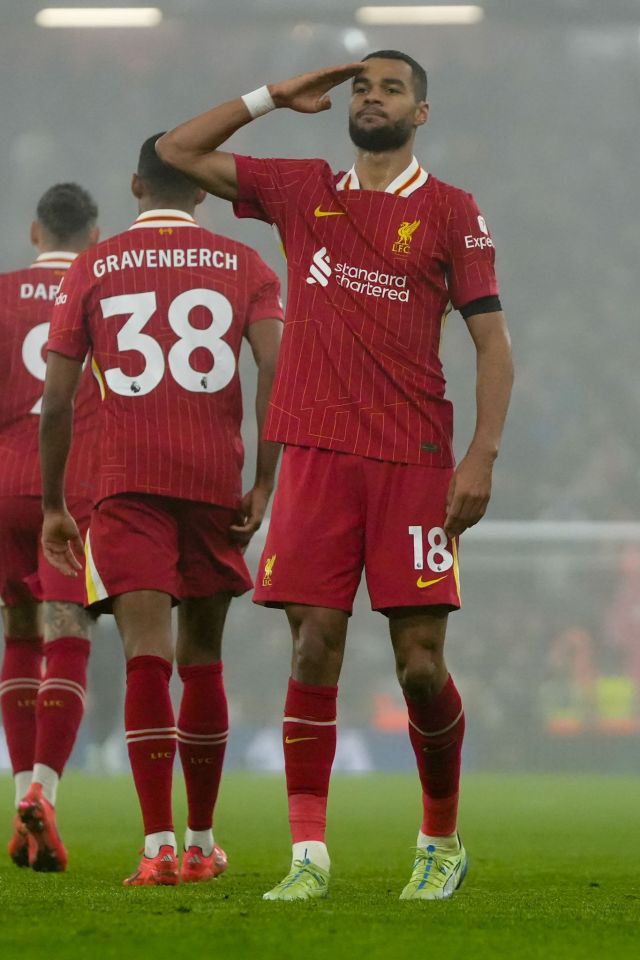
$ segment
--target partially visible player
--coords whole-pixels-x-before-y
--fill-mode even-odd
[[[490,498],[493,464],[499,448],[512,382],[510,343],[494,269],[494,242],[472,195],[431,175],[413,154],[415,135],[428,119],[426,72],[415,60],[401,51],[385,50],[368,55],[363,62],[320,70],[266,86],[182,124],[158,143],[159,154],[215,194],[235,202],[235,213],[276,224],[286,246],[289,282],[285,332],[265,435],[286,445],[255,600],[286,609],[293,641],[292,673],[286,697],[283,740],[293,846],[291,872],[264,897],[270,900],[303,900],[327,895],[330,861],[325,841],[326,804],[336,741],[337,688],[353,600],[364,567],[373,608],[387,616],[397,675],[407,701],[410,738],[422,787],[423,811],[413,869],[401,899],[430,900],[449,898],[463,881],[468,861],[457,831],[460,760],[465,721],[461,698],[445,664],[444,647],[448,614],[459,606],[458,536],[482,518]],[[330,107],[329,90],[351,78],[349,133],[357,153],[352,169],[336,173],[321,159],[256,159],[217,149],[241,126],[277,107],[314,115]],[[449,303],[463,314],[477,353],[476,430],[466,454],[456,468],[452,448],[452,406],[446,398],[440,351],[442,329]]]
[[[5,643],[0,680],[2,715],[14,777],[17,810],[8,852],[15,863],[42,871],[64,871],[67,864],[67,853],[57,831],[55,809],[58,782],[73,747],[84,710],[91,616],[84,611],[84,582],[65,578],[45,561],[39,544],[42,522],[40,470],[38,456],[38,429],[45,374],[43,351],[48,338],[50,318],[61,280],[79,253],[98,241],[97,206],[88,192],[76,184],[62,183],[49,188],[39,201],[30,239],[39,253],[30,267],[0,276],[0,587]],[[88,369],[83,376],[75,407],[75,439],[66,477],[66,494],[82,533],[86,532],[90,511],[91,456],[95,438],[92,421],[100,395]]]
[[[273,486],[279,446],[259,441],[254,486],[241,497],[242,440],[240,434],[242,411],[238,358],[243,337],[248,338],[258,369],[256,408],[260,436],[274,373],[282,324],[278,279],[251,248],[199,227],[192,215],[206,194],[191,181],[159,160],[155,152],[156,135],[144,142],[132,186],[141,213],[130,229],[88,251],[69,271],[55,309],[49,344],[41,435],[44,499],[43,545],[47,556],[63,573],[77,573],[82,542],[63,496],[63,476],[71,435],[72,398],[84,358],[90,350],[102,390],[95,501],[86,542],[88,597],[93,609],[113,609],[127,658],[125,725],[130,761],[144,821],[144,856],[127,885],[152,885],[211,879],[226,867],[226,856],[214,842],[212,823],[227,736],[227,707],[222,676],[221,649],[223,627],[230,600],[252,586],[242,552],[262,520]],[[182,866],[178,867],[171,803],[172,771],[177,740],[186,782],[189,815]],[[174,650],[170,607],[179,601],[176,657],[184,688],[177,725],[169,695]]]

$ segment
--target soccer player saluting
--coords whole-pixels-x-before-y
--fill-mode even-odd
[[[241,394],[237,363],[243,336],[248,337],[258,369],[256,408],[260,430],[276,364],[282,320],[278,280],[252,249],[199,227],[192,215],[206,194],[189,179],[157,159],[154,136],[144,142],[132,186],[141,213],[130,229],[90,250],[70,270],[55,309],[50,336],[41,433],[44,498],[43,544],[46,556],[64,573],[76,573],[82,542],[63,497],[62,480],[71,431],[71,398],[88,350],[102,391],[94,505],[86,541],[88,601],[94,609],[112,609],[123,641],[127,664],[125,723],[129,755],[144,822],[145,848],[139,867],[125,885],[177,884],[179,875],[171,805],[172,770],[177,740],[186,782],[189,820],[180,875],[184,881],[208,880],[226,869],[226,857],[213,840],[212,821],[227,737],[227,707],[222,677],[221,636],[230,599],[251,588],[242,550],[260,524],[271,492],[279,447],[259,442],[255,486],[242,498]],[[176,724],[168,689],[174,654],[170,606],[179,600],[176,657],[184,691]]]
[[[31,267],[0,276],[0,597],[2,602],[5,645],[0,682],[2,716],[15,781],[17,814],[8,850],[14,863],[41,871],[65,871],[68,855],[57,831],[55,809],[58,782],[73,747],[84,710],[91,616],[84,610],[84,585],[81,579],[69,580],[45,562],[40,546],[42,519],[40,473],[38,455],[38,430],[45,372],[43,352],[48,336],[50,318],[61,280],[79,252],[98,241],[97,206],[89,193],[77,184],[65,183],[53,186],[40,198],[30,237],[39,253]],[[83,535],[87,528],[91,506],[92,456],[95,441],[94,418],[100,394],[89,370],[84,372],[75,405],[75,437],[66,477],[66,494]]]
[[[286,699],[283,732],[293,856],[291,871],[265,898],[278,900],[307,899],[327,893],[330,861],[324,841],[326,800],[335,745],[337,687],[352,601],[364,566],[373,608],[387,615],[398,675],[408,705],[409,729],[423,790],[424,811],[412,875],[402,899],[441,899],[451,896],[465,875],[467,859],[455,827],[464,718],[460,696],[445,665],[443,651],[448,613],[460,605],[456,538],[485,514],[512,381],[510,346],[495,279],[493,240],[472,196],[429,175],[413,154],[414,133],[427,121],[426,73],[411,57],[396,51],[379,51],[359,63],[319,71],[274,84],[220,106],[172,131],[157,144],[159,154],[212,192],[234,201],[236,213],[276,223],[288,256],[289,288],[284,337],[265,435],[287,445],[255,597],[260,603],[285,607],[293,637],[293,668]],[[330,107],[328,90],[352,77],[349,133],[358,153],[350,171],[335,175],[322,160],[261,160],[220,152],[217,148],[238,128],[276,106],[314,114]],[[477,424],[470,447],[455,471],[452,452],[452,414],[439,357],[442,324],[449,303],[463,313],[477,350]]]

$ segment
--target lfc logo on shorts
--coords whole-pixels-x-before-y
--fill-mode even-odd
[[[272,585],[272,575],[273,567],[277,558],[275,553],[266,560],[264,567],[264,574],[262,584],[265,587]]]
[[[417,220],[411,222],[407,221],[403,221],[397,229],[398,239],[392,246],[393,252],[398,254],[407,255],[410,253],[410,246],[413,235],[420,226],[421,221]]]

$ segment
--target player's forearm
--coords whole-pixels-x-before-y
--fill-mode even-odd
[[[476,427],[468,452],[481,456],[493,461],[498,455],[511,394],[513,379],[513,365],[509,340],[505,337],[497,336],[477,350],[476,406]]]
[[[271,364],[259,368],[256,398],[256,417],[258,434],[259,438],[257,452],[255,486],[259,486],[265,490],[272,491],[275,481],[276,470],[281,448],[280,444],[269,441],[263,439],[263,432],[275,370]]]
[[[189,176],[205,189],[226,199],[236,199],[235,164],[232,155],[218,150],[234,133],[253,118],[241,97],[222,104],[180,125],[162,136],[156,143],[156,150],[161,160]]]
[[[190,164],[193,160],[213,152],[224,143],[240,128],[250,122],[252,118],[242,98],[238,97],[215,107],[204,113],[181,124],[161,137],[156,143],[156,150],[163,161],[181,169],[188,174]]]
[[[65,508],[64,491],[64,477],[71,443],[73,423],[73,402],[67,405],[56,408],[49,404],[43,403],[40,425],[40,456],[42,483],[42,502],[44,511],[58,511]]]

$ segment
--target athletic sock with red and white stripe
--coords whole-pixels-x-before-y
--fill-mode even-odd
[[[5,641],[5,650],[0,673],[0,700],[3,722],[9,755],[16,786],[16,807],[26,792],[31,781],[36,739],[36,700],[42,676],[43,650],[43,639],[39,636],[28,638],[6,636]]]
[[[405,697],[409,716],[409,734],[416,758],[422,787],[423,809],[422,833],[430,837],[451,837],[456,831],[462,746],[465,726],[464,712],[460,695],[450,675],[443,688],[431,701],[420,703]]]
[[[228,735],[228,711],[223,679],[222,661],[212,664],[180,666],[178,671],[183,683],[183,691],[178,720],[178,746],[187,790],[189,838],[195,833],[200,837],[206,836],[204,832],[211,830],[215,805],[217,799]],[[213,848],[213,838],[207,833],[203,853],[208,856]]]
[[[296,860],[298,851],[304,848],[314,851],[313,861],[326,870],[329,866],[325,845],[326,811],[331,771],[336,749],[337,686],[306,685],[290,677],[288,688],[283,725],[283,738],[290,825]],[[313,847],[308,847],[308,842],[313,842]]]
[[[155,856],[162,842],[176,846],[173,826],[171,796],[173,766],[176,749],[176,731],[174,714],[169,692],[172,664],[159,656],[144,655],[132,658],[127,664],[127,684],[125,700],[125,727],[128,752],[143,819],[145,836],[145,856]]]
[[[38,692],[36,709],[37,729],[35,750],[33,780],[42,784],[45,797],[54,805],[57,783],[71,754],[84,713],[86,699],[87,665],[90,652],[90,642],[85,638],[69,636],[47,642],[44,647],[46,664],[44,676]]]

